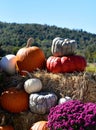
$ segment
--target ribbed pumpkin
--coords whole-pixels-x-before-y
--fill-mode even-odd
[[[7,126],[0,126],[0,130],[14,130],[13,126],[9,125],[5,125]]]
[[[30,130],[49,130],[49,128],[47,126],[47,121],[39,121],[35,123],[34,123],[32,127],[31,126]]]
[[[66,56],[60,57],[50,56],[47,60],[46,66],[48,71],[51,72],[56,73],[60,73],[71,72],[78,71],[79,72],[84,71],[84,70],[86,66],[86,61],[84,57],[83,56],[75,55],[73,56]]]
[[[13,87],[9,88],[3,92],[2,91],[1,98],[1,107],[6,110],[13,113],[17,113],[28,110],[28,105],[29,99],[27,98],[29,98],[27,93],[23,90],[19,89],[21,90],[19,90]]]
[[[40,92],[38,93],[34,93],[30,94],[29,99],[29,107],[31,112],[39,114],[45,114],[49,112],[51,107],[55,106],[57,102],[57,97],[55,93],[47,92]]]
[[[44,67],[45,61],[45,56],[43,51],[38,47],[34,46],[32,47],[30,46],[33,41],[34,41],[33,38],[29,38],[27,42],[27,46],[22,48],[19,50],[18,51],[16,55],[17,57],[17,68],[20,73],[22,70],[27,70],[25,71],[31,72],[36,69],[38,68],[41,69]]]
[[[77,44],[75,40],[67,39],[69,38],[65,39],[60,37],[55,37],[57,38],[54,38],[52,42],[51,51],[54,56],[60,56],[69,55],[73,55],[75,53],[77,46]]]

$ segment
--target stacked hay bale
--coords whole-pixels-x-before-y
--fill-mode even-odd
[[[83,101],[84,102],[96,102],[96,73],[82,72],[66,73],[62,73],[54,74],[50,72],[50,73],[45,70],[38,70],[31,73],[30,73],[32,76],[32,78],[37,78],[41,80],[43,85],[42,91],[49,91],[54,92],[60,97],[65,96],[69,96],[73,99],[78,99]],[[17,74],[17,75],[7,77],[6,75],[3,84],[3,88],[9,87],[12,86],[16,86],[19,84],[17,83],[22,83],[22,86],[26,80],[29,79],[29,76],[22,76]]]
[[[50,73],[45,70],[44,71],[38,70],[39,71],[35,71],[32,73],[31,74],[33,78],[39,78],[42,82],[43,86],[42,91],[48,91],[56,93],[57,96],[58,94],[58,99],[62,97],[69,96],[73,99],[78,99],[84,102],[96,102],[96,74],[94,73],[90,74],[92,73],[83,72],[79,73],[78,72],[72,73],[62,73],[56,74]],[[28,110],[24,112],[16,113],[18,114],[11,113],[1,109],[0,111],[2,111],[3,115],[6,115],[7,113],[7,118],[10,119],[11,122],[14,126],[15,130],[25,130],[29,129],[32,124],[33,123],[40,120],[47,120],[47,114],[38,114],[30,112],[30,110]],[[29,78],[28,76],[22,77],[21,75],[7,76],[5,73],[5,76],[3,84],[3,88],[9,87],[12,86],[17,86],[18,84],[18,83],[22,82],[22,85]]]
[[[38,71],[31,75],[38,77],[40,80],[41,78],[42,84],[43,82],[44,91],[53,91],[60,97],[70,96],[72,99],[76,99],[80,100],[84,102],[96,102],[96,96],[95,98],[96,92],[96,74],[94,73],[83,72],[67,73],[63,73],[65,74],[61,73],[57,74],[49,73],[45,71],[39,71],[38,73]]]

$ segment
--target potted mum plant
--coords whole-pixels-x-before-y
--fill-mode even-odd
[[[78,100],[71,100],[69,101],[64,103],[51,108],[50,111],[49,115],[48,116],[48,126],[50,130],[96,130],[96,104],[94,103],[84,103]]]

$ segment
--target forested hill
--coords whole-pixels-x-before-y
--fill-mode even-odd
[[[75,39],[78,45],[78,48],[76,53],[79,54],[83,55],[87,58],[88,62],[94,62],[92,61],[96,60],[96,34],[92,34],[82,30],[73,30],[66,28],[62,28],[55,26],[51,26],[44,24],[46,25],[34,24],[26,24],[8,23],[0,22],[0,57],[4,56],[6,54],[12,53],[16,54],[17,50],[22,47],[26,45],[26,42],[29,37],[33,37],[35,41],[34,41],[33,45],[38,46],[44,50],[46,57],[50,56],[51,54],[51,48],[52,41],[54,38],[60,36],[58,37],[66,38]]]

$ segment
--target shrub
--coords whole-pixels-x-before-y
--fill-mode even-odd
[[[80,101],[76,100],[71,100],[69,101],[64,103],[51,108],[50,111],[50,112],[48,116],[48,126],[50,129],[51,130],[96,130],[96,104],[94,103],[84,103]]]

